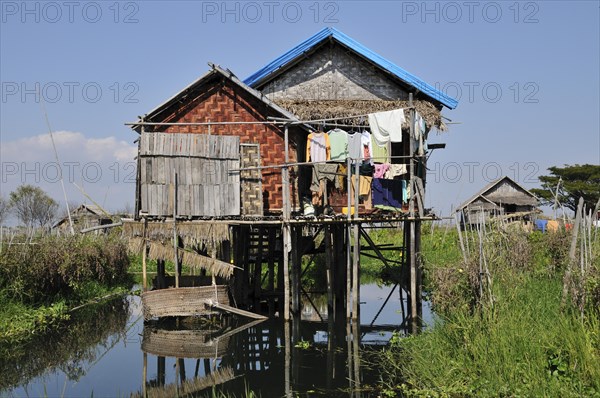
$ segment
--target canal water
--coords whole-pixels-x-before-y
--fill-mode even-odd
[[[304,299],[301,319],[286,324],[277,318],[256,323],[233,315],[144,324],[140,298],[135,296],[79,311],[60,332],[40,337],[25,349],[0,360],[0,397],[113,397],[228,396],[245,397],[250,390],[260,397],[307,396],[340,397],[359,396],[363,397],[378,396],[373,388],[380,378],[375,353],[385,347],[395,331],[401,331],[402,318],[399,291],[395,289],[385,307],[381,308],[393,287],[369,284],[361,286],[360,323],[332,322],[326,315],[326,299],[320,295],[311,297],[312,304]],[[424,323],[431,323],[432,314],[424,302]]]

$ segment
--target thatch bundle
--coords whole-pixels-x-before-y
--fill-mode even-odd
[[[130,237],[128,240],[128,249],[129,253],[136,254],[141,254],[144,246],[144,239],[141,237]]]
[[[203,269],[210,273],[212,275],[226,278],[230,278],[233,273],[234,267],[233,265],[226,262],[208,257],[192,252],[185,250],[178,250],[178,257],[181,263],[188,265],[193,272]],[[152,241],[149,244],[150,248],[149,253],[149,258],[156,260],[169,260],[173,259],[175,255],[174,248],[170,245],[166,245]]]
[[[349,118],[354,116],[409,107],[409,101],[405,101],[397,100],[393,101],[381,100],[276,100],[277,104],[294,114],[301,120],[312,120],[336,118],[340,124],[344,124],[360,126],[368,125],[368,118]],[[414,100],[413,105],[417,111],[424,118],[428,128],[435,127],[442,131],[446,131],[446,125],[443,123],[440,111],[430,102],[421,100]],[[403,128],[408,128],[408,119]]]
[[[227,224],[223,223],[205,223],[183,222],[176,225],[178,236],[184,240],[186,246],[203,246],[210,250],[214,250],[218,245],[224,241],[229,240],[229,228]],[[146,233],[146,237],[152,241],[164,241],[173,239],[173,223],[165,222],[148,222]],[[125,236],[132,237],[140,237],[144,236],[144,223],[137,221],[123,223],[123,229]]]

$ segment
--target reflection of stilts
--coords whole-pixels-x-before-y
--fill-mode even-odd
[[[226,328],[218,330],[196,329],[182,329],[168,330],[145,324],[142,343],[143,359],[143,379],[141,397],[168,397],[192,394],[209,387],[229,381],[236,377],[232,368],[228,366],[217,368],[217,359],[226,355],[230,349],[230,338],[236,334],[260,323],[265,319],[251,322],[235,328]],[[157,356],[157,377],[155,382],[147,383],[148,354]],[[165,386],[166,376],[166,357],[175,357],[175,382]],[[191,380],[187,378],[184,358],[197,358],[194,376]],[[199,378],[200,359],[204,358],[204,375]],[[209,363],[212,358],[212,365]]]

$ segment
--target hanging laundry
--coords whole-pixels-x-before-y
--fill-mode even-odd
[[[338,172],[338,164],[330,163],[322,163],[313,165],[313,171],[311,184],[310,189],[314,192],[320,192],[320,180],[326,180],[334,182],[335,189],[340,189],[339,179],[337,178]]]
[[[330,151],[331,149],[329,137],[328,135],[322,132],[313,132],[308,135],[307,142],[306,157],[306,161],[317,162],[322,162],[330,160]]]
[[[371,134],[371,138],[372,160],[376,163],[389,163],[388,145],[389,144],[385,143],[381,146],[377,143],[374,137],[374,134]]]
[[[368,131],[364,130],[361,133],[361,138],[363,157],[364,161],[368,161],[372,166],[373,162],[371,158],[372,152],[371,135]]]
[[[404,180],[393,180],[377,178],[372,179],[372,203],[375,207],[384,206],[400,210],[402,208],[404,193],[403,184]]]
[[[374,113],[368,115],[369,123],[371,131],[375,138],[376,143],[381,146],[389,141],[394,142],[402,142],[402,124],[405,122],[404,109],[397,109],[389,111]]]
[[[362,197],[363,201],[364,208],[368,210],[372,208],[372,197],[371,190],[372,182],[373,178],[367,176],[359,175],[359,182],[358,180],[359,188],[359,196]],[[354,202],[355,192],[356,178],[353,176],[351,180],[351,189],[350,193],[351,197],[351,201]]]
[[[406,174],[407,172],[407,165],[403,164],[391,164],[385,173],[383,177],[387,179],[394,179],[394,177],[400,176]]]
[[[355,159],[363,158],[364,153],[362,143],[362,133],[358,132],[348,133],[348,156],[354,160]]]
[[[347,189],[346,185],[347,177],[347,168],[346,164],[342,163],[343,164],[339,164],[337,173],[338,185],[340,188]]]
[[[337,161],[345,161],[348,156],[348,133],[341,129],[337,128],[329,131],[328,133],[331,149],[330,160]]]
[[[382,164],[375,164],[374,166],[375,168],[373,176],[375,178],[384,178],[384,176],[389,169],[391,165],[388,163],[384,163]]]
[[[424,118],[417,112],[415,112],[414,126],[413,131],[413,135],[411,138],[411,145],[412,153],[416,153],[419,155],[423,155],[425,150],[426,142],[426,124]]]

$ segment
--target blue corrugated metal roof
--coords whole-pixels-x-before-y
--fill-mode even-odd
[[[282,55],[271,62],[247,78],[244,83],[252,87],[270,75],[305,53],[324,40],[331,37],[395,76],[401,80],[439,102],[450,109],[454,109],[458,104],[457,100],[436,89],[419,78],[413,75],[359,43],[343,33],[334,28],[327,27],[318,32],[314,35]]]

